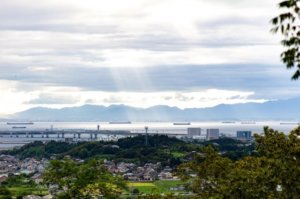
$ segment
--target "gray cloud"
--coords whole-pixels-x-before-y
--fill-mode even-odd
[[[254,91],[257,98],[281,98],[297,96],[300,92],[300,83],[290,81],[291,71],[286,71],[283,65],[257,64],[252,60],[259,60],[267,51],[263,47],[267,46],[276,47],[270,34],[268,24],[272,14],[268,11],[274,2],[270,0],[212,0],[207,3],[226,8],[232,6],[232,13],[225,16],[219,13],[211,13],[212,17],[206,20],[202,19],[201,15],[194,17],[191,22],[191,32],[195,29],[193,34],[188,31],[184,32],[186,27],[175,28],[180,23],[175,20],[170,25],[162,20],[152,21],[147,19],[156,14],[153,10],[149,13],[141,9],[103,17],[100,13],[89,20],[79,20],[89,11],[83,11],[78,7],[62,4],[57,2],[27,0],[21,1],[2,0],[0,10],[0,33],[1,39],[0,56],[0,79],[18,81],[18,89],[26,91],[39,89],[44,86],[63,87],[77,87],[86,91],[137,91],[144,92],[167,91],[194,91],[213,88],[231,90]],[[190,57],[183,57],[177,61],[176,56],[168,54],[187,51],[190,49],[211,50],[202,54],[192,54],[192,56],[205,59],[208,54],[215,58],[215,63],[225,63],[223,54],[228,53],[232,50],[255,45],[260,46],[262,54],[254,58],[251,53],[245,58],[241,58],[243,64],[200,64],[196,61],[190,61]],[[122,63],[122,68],[106,66],[106,62],[118,60],[120,58],[106,55],[107,51],[114,55],[118,50],[126,52],[134,50],[134,56],[142,51],[141,60],[147,64],[147,56],[142,53],[154,54],[155,64],[149,63],[150,67],[145,68],[133,67],[127,63]],[[27,103],[34,104],[66,104],[75,102],[60,96],[42,95],[38,98]],[[158,6],[162,1],[151,1],[143,2],[143,6]],[[259,10],[258,15],[254,16],[243,12],[250,8]],[[267,56],[265,63],[273,63],[276,58]],[[112,103],[117,100],[112,97],[104,100],[108,103]],[[190,100],[182,96],[175,96],[182,101]],[[217,51],[219,49],[227,49],[227,51]],[[232,63],[239,62],[233,58]],[[242,53],[235,57],[242,57]],[[184,21],[185,15],[181,13]],[[166,11],[166,17],[170,14]]]
[[[179,101],[188,102],[194,100],[194,97],[183,96],[185,95],[178,93],[175,95],[175,99]]]
[[[38,98],[31,100],[25,103],[30,104],[42,105],[46,104],[50,105],[55,104],[74,104],[78,102],[79,101],[75,98],[77,97],[65,96],[57,96],[54,94],[40,94]]]
[[[239,95],[236,95],[234,96],[229,97],[226,99],[231,100],[240,99],[244,99],[247,97]]]
[[[115,96],[110,96],[108,97],[103,99],[103,102],[108,103],[123,103],[125,102],[121,101],[121,99]]]
[[[248,26],[247,29],[252,28],[260,28],[266,25],[272,16],[258,16],[254,18],[251,16],[238,16],[233,14],[225,17],[220,16],[216,19],[199,22],[196,26],[199,26],[199,35],[203,35],[202,39],[192,39],[181,35],[171,24],[167,28],[165,24],[156,23],[147,25],[147,29],[139,29],[133,34],[122,22],[122,18],[138,22],[150,15],[140,11],[127,16],[119,15],[110,17],[113,19],[120,19],[120,23],[112,22],[108,24],[103,22],[92,24],[88,24],[75,17],[82,12],[78,7],[56,3],[49,3],[37,2],[29,0],[23,1],[11,1],[5,0],[1,3],[0,14],[0,30],[5,31],[13,31],[21,36],[23,40],[19,42],[19,38],[13,38],[3,44],[4,46],[19,49],[22,47],[26,49],[34,47],[42,49],[48,48],[59,52],[63,49],[70,51],[77,49],[110,49],[121,48],[144,49],[156,51],[171,51],[184,50],[194,47],[219,47],[242,46],[262,44],[270,44],[270,41],[264,38],[257,40],[257,34],[250,34],[237,36],[237,35],[230,36],[227,30],[224,35],[224,27],[229,27],[236,26],[236,30],[232,30],[232,32],[241,31],[242,26]],[[239,6],[245,10],[245,3],[255,6],[262,4],[258,1],[228,1],[214,0],[216,4],[221,3],[226,5]],[[92,35],[97,36],[89,40],[79,41],[71,37],[77,34],[82,34],[83,38]],[[71,34],[62,39],[57,36],[52,34],[57,32]],[[41,32],[49,33],[48,37],[37,40],[35,38],[40,36]],[[104,38],[101,42],[96,38]],[[268,2],[264,6],[272,4]],[[146,5],[153,4],[148,2]],[[158,5],[158,2],[153,3]],[[258,33],[256,29],[254,32]],[[199,14],[199,20],[201,19]]]
[[[143,92],[164,91],[183,91],[215,88],[219,89],[234,90],[254,91],[259,98],[280,98],[290,96],[297,96],[300,92],[300,82],[290,81],[290,71],[288,71],[281,65],[238,64],[222,64],[220,65],[194,65],[164,66],[144,68],[118,68],[114,69],[102,67],[101,68],[81,67],[66,67],[56,68],[50,71],[34,71],[21,70],[13,76],[12,71],[14,71],[13,67],[8,68],[0,66],[0,79],[15,80],[25,85],[31,84],[35,85],[54,86],[59,86],[63,87],[67,86],[80,88],[84,90],[105,91],[139,91]]]
[[[0,10],[0,19],[1,25],[10,25],[12,28],[14,24],[16,26],[21,26],[25,27],[26,25],[30,27],[33,24],[51,22],[57,23],[63,19],[71,17],[76,11],[75,7],[65,6],[54,4],[44,1],[38,2],[30,0],[19,1],[19,0],[14,1],[8,0],[2,0]]]

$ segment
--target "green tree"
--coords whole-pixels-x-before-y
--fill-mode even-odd
[[[59,194],[57,198],[91,198],[95,196],[103,196],[111,198],[117,197],[122,191],[125,187],[123,180],[118,177],[112,175],[105,167],[101,162],[95,160],[91,160],[85,163],[79,164],[70,159],[66,159],[62,160],[55,160],[51,161],[49,166],[45,173],[44,180],[47,185],[54,185],[58,186],[59,192],[64,192]]]
[[[271,177],[276,180],[277,185],[279,185],[282,189],[281,193],[284,198],[300,198],[300,181],[299,183],[300,175],[300,126],[294,130],[287,136],[284,133],[273,130],[266,127],[264,130],[264,135],[257,135],[255,136],[257,143],[257,149],[260,155],[266,158],[269,162],[268,167],[272,169],[273,174]]]
[[[241,198],[245,199],[276,198],[293,199],[300,198],[300,135],[300,127],[294,130],[287,136],[283,133],[264,127],[264,135],[255,135],[256,143],[257,156],[249,156],[237,161],[233,162],[229,159],[220,155],[213,148],[209,146],[204,149],[205,156],[198,156],[191,162],[181,166],[179,170],[182,174],[183,179],[189,179],[190,174],[194,174],[197,176],[191,180],[190,189],[201,198]]]
[[[284,38],[281,42],[286,49],[281,55],[282,62],[286,65],[288,69],[295,67],[297,68],[292,77],[294,80],[300,78],[300,48],[299,50],[300,44],[300,31],[299,20],[300,8],[299,6],[300,0],[285,0],[279,3],[279,7],[283,12],[271,20],[273,27],[271,31],[274,33],[280,32],[284,37]]]
[[[11,195],[12,195],[10,191],[5,187],[1,186],[3,187],[0,187],[0,199],[11,199],[12,198]]]

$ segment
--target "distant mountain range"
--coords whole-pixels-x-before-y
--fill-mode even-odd
[[[300,121],[300,98],[295,98],[295,99],[272,101],[264,103],[251,103],[228,105],[223,104],[210,108],[198,108],[180,109],[176,107],[162,106],[156,106],[144,109],[121,105],[112,105],[108,107],[93,105],[87,105],[76,107],[58,109],[54,109],[38,107],[14,114],[11,118],[15,120],[53,121],[197,121],[220,120],[295,120]]]

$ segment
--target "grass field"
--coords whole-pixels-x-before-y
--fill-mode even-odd
[[[134,182],[132,183],[128,183],[128,186],[131,187],[131,186],[134,187],[155,187],[155,184],[154,183],[150,183],[138,182]]]
[[[19,186],[21,187],[8,187],[8,189],[12,194],[13,196],[26,195],[32,195],[30,194],[37,195],[47,195],[48,193],[47,189],[41,188],[28,187],[24,186]]]
[[[179,180],[160,180],[152,183],[150,182],[132,182],[128,183],[128,187],[131,189],[137,189],[141,192],[139,193],[147,193],[145,194],[152,193],[173,193],[177,191],[170,191],[170,188],[179,186],[183,184],[183,182]]]
[[[172,155],[176,158],[181,158],[185,156],[186,154],[187,153],[176,152],[172,152]]]

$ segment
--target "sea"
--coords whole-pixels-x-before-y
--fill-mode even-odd
[[[299,122],[281,121],[211,121],[209,122],[183,122],[178,125],[174,125],[174,122],[136,122],[118,123],[100,122],[34,122],[29,125],[24,125],[25,128],[13,128],[13,125],[9,125],[5,122],[0,122],[0,132],[29,131],[50,131],[66,130],[71,131],[96,130],[99,125],[100,130],[122,130],[134,132],[139,132],[143,133],[147,126],[149,134],[153,133],[157,134],[161,133],[166,134],[170,133],[175,134],[186,134],[188,128],[201,128],[201,134],[206,135],[206,129],[219,129],[221,134],[231,137],[236,136],[236,131],[252,131],[253,135],[255,133],[259,134],[263,133],[263,127],[267,126],[276,130],[286,133],[299,126]],[[45,140],[45,138],[37,137],[32,138],[18,137],[13,137],[6,135],[0,137],[0,149],[6,149],[21,146],[26,143],[38,140]],[[51,139],[55,140],[57,137],[50,138],[47,140]]]

